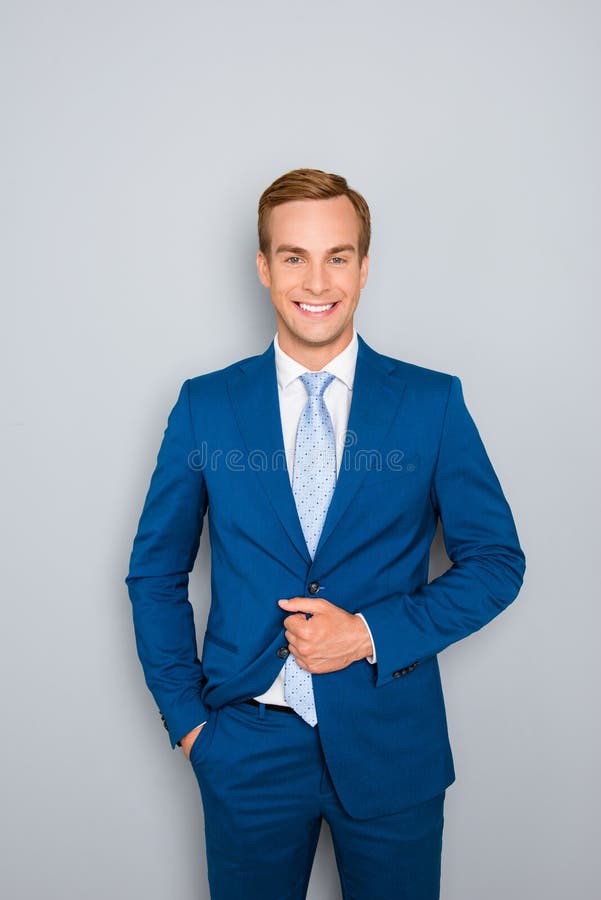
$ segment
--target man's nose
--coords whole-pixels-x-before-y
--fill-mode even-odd
[[[315,295],[323,293],[329,286],[329,281],[328,274],[322,265],[309,265],[305,270],[305,276],[303,280],[303,288]]]

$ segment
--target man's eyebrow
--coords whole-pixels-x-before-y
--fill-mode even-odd
[[[290,245],[283,244],[278,246],[276,250],[276,254],[283,253],[290,253],[294,255],[306,255],[308,251],[303,248]]]
[[[309,254],[306,249],[301,247],[283,244],[278,246],[275,252],[277,254],[284,253],[288,253],[299,256],[303,256]],[[356,249],[354,245],[350,244],[345,244],[333,247],[327,250],[325,255],[328,256],[335,255],[344,252],[356,253]]]
[[[346,244],[344,245],[340,245],[329,249],[326,255],[335,255],[344,252],[350,252],[352,253],[357,252],[355,246],[351,244]]]

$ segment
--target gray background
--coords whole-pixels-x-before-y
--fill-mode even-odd
[[[31,2],[1,4],[2,128],[2,619],[0,651],[2,698],[2,896],[13,899],[207,898],[201,811],[197,784],[185,758],[171,750],[136,660],[124,578],[132,539],[168,412],[183,379],[263,350],[275,332],[270,303],[254,274],[256,198],[268,182],[291,167],[312,166],[343,173],[370,201],[374,222],[371,275],[356,317],[360,334],[380,351],[462,376],[466,397],[511,503],[529,564],[521,599],[487,629],[442,653],[441,660],[458,780],[447,794],[443,900],[591,898],[598,885],[599,757],[597,515],[599,506],[598,327],[599,251],[592,234],[599,215],[599,4],[591,2],[302,2]],[[325,826],[311,880],[311,900],[339,898],[330,837]],[[206,618],[208,547],[204,536],[192,587],[199,630]]]

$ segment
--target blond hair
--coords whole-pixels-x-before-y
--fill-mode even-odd
[[[258,230],[260,250],[268,257],[270,251],[269,214],[274,207],[287,202],[308,199],[327,199],[345,195],[351,201],[359,220],[359,243],[358,250],[360,262],[368,252],[371,234],[371,224],[369,207],[362,195],[350,188],[344,177],[320,170],[303,168],[290,171],[276,179],[261,195],[258,207]]]

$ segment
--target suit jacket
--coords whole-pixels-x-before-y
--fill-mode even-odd
[[[307,551],[286,468],[281,428],[273,343],[263,353],[185,382],[168,422],[135,539],[127,582],[132,603],[137,646],[147,683],[155,698],[173,744],[221,706],[261,694],[272,684],[287,654],[280,597],[320,595],[351,613],[362,612],[373,634],[377,655],[376,666],[362,659],[339,671],[312,676],[320,737],[334,786],[346,810],[357,819],[391,813],[439,794],[455,779],[436,654],[482,626],[510,604],[520,589],[525,565],[509,507],[464,401],[459,379],[378,354],[360,337],[346,445],[336,486],[313,562]],[[200,662],[198,657],[192,607],[188,599],[188,576],[194,564],[206,512],[211,546],[211,600]],[[428,585],[429,551],[439,517],[452,567]]]

